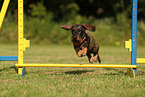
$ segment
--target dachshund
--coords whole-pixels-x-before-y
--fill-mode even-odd
[[[71,40],[72,42],[77,55],[80,57],[87,56],[90,63],[93,63],[93,61],[97,62],[97,60],[100,64],[101,62],[98,51],[99,51],[99,47],[98,43],[97,43],[92,35],[91,36],[87,30],[95,32],[94,31],[96,30],[96,26],[92,25],[85,25],[81,24],[83,25],[61,25],[60,27],[66,30],[71,30],[72,34]],[[90,55],[93,54],[94,56],[94,61],[93,58],[93,57]]]

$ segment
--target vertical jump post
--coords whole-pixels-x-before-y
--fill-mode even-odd
[[[132,5],[132,46],[131,59],[131,64],[133,65],[137,65],[137,6],[138,0],[133,0]],[[133,70],[136,77],[136,68],[133,68]]]
[[[129,48],[129,50],[131,53],[131,65],[136,65],[137,67],[137,6],[138,0],[132,0],[132,32],[131,37],[133,38],[128,40],[130,41],[125,41],[125,48]],[[136,68],[128,68],[127,73],[128,74],[134,77],[136,77]]]
[[[25,39],[24,36],[24,16],[23,18],[24,14],[23,1],[24,0],[18,0],[18,64],[23,64],[24,63],[23,58],[24,52],[26,49],[26,47],[30,47],[30,41]],[[25,67],[18,67],[18,74],[19,74],[23,76],[25,69]]]

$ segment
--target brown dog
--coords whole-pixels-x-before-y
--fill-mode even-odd
[[[90,63],[93,63],[93,59],[91,55],[92,53],[94,56],[94,60],[95,62],[99,61],[100,64],[101,62],[98,52],[99,50],[99,46],[98,44],[93,37],[94,36],[92,36],[85,30],[95,31],[96,27],[93,25],[61,25],[60,27],[66,30],[70,30],[72,31],[72,35],[71,40],[73,43],[73,45],[77,55],[80,57],[87,55],[88,58]]]

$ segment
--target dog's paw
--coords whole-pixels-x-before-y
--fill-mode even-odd
[[[92,56],[89,60],[90,63],[93,63],[93,58]]]
[[[84,57],[87,53],[87,48],[83,47],[82,48],[82,53]]]
[[[97,62],[98,61],[97,56],[96,54],[94,57],[94,62]]]
[[[82,55],[82,51],[80,49],[78,53],[77,52],[78,57],[81,57]]]
[[[97,62],[101,63],[101,62],[100,58],[98,54],[97,53],[94,57],[94,61]]]
[[[77,53],[78,57],[82,57],[86,55],[87,54],[83,53],[83,50],[79,50]]]

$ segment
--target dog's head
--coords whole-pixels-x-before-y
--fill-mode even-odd
[[[72,32],[72,36],[73,40],[81,42],[83,39],[83,37],[87,35],[86,31],[85,30],[95,31],[96,27],[97,26],[91,25],[61,25],[60,27],[66,30],[71,30]]]

